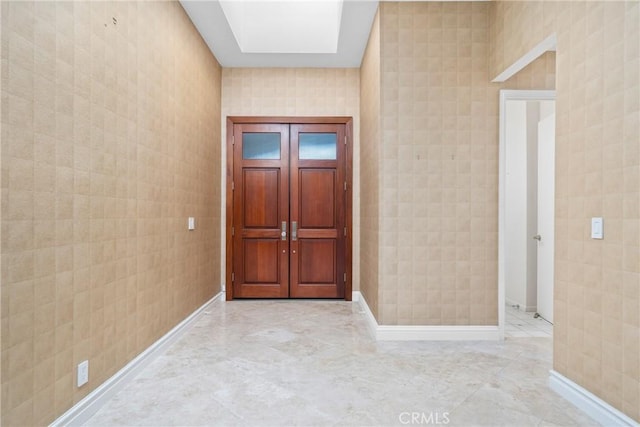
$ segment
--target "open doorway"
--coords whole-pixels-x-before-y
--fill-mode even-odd
[[[554,235],[555,163],[555,91],[536,91],[502,90],[500,96],[499,251],[499,321],[501,337],[551,336],[553,319]]]

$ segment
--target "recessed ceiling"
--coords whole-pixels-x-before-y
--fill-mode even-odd
[[[213,53],[223,67],[359,67],[378,5],[378,1],[360,0],[212,0],[205,1],[181,0],[181,4]]]
[[[220,0],[220,4],[240,49],[241,53],[337,53],[343,0],[314,0],[293,2],[287,1],[255,1]]]

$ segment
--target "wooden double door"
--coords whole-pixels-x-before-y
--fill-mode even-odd
[[[232,134],[228,162],[232,163],[230,197],[231,221],[227,249],[232,259],[226,266],[231,268],[231,292],[226,292],[229,298],[345,298],[348,278],[347,258],[350,254],[350,237],[347,216],[350,205],[347,200],[350,187],[347,123],[248,123],[230,121]]]

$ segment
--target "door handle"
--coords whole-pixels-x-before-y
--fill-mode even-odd
[[[541,241],[541,235],[537,234],[538,235],[534,235],[533,238],[535,240]]]
[[[287,239],[287,223],[286,221],[282,221],[281,235],[281,239],[282,241],[286,241]]]
[[[296,241],[297,239],[297,223],[296,221],[292,221],[292,232],[291,239],[292,241]]]

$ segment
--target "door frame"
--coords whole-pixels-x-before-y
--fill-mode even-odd
[[[505,313],[505,296],[506,292],[505,275],[505,251],[506,199],[506,102],[510,100],[529,100],[533,101],[548,100],[556,100],[556,94],[555,90],[511,90],[501,89],[499,97],[499,188],[498,211],[498,316],[499,340],[504,340],[506,316]]]
[[[266,116],[228,116],[226,120],[227,124],[226,146],[227,150],[226,179],[226,229],[225,279],[226,283],[225,290],[225,296],[227,301],[233,300],[233,280],[232,276],[233,264],[233,239],[232,235],[233,215],[233,190],[232,186],[234,166],[233,157],[233,149],[234,139],[233,130],[235,124],[286,124],[290,125],[297,124],[345,124],[346,164],[346,177],[347,187],[345,205],[345,221],[347,229],[345,241],[345,270],[347,279],[345,283],[345,301],[352,301],[352,220],[353,186],[353,118],[346,116],[318,117],[309,117],[297,116],[293,117],[283,116],[270,117]]]

